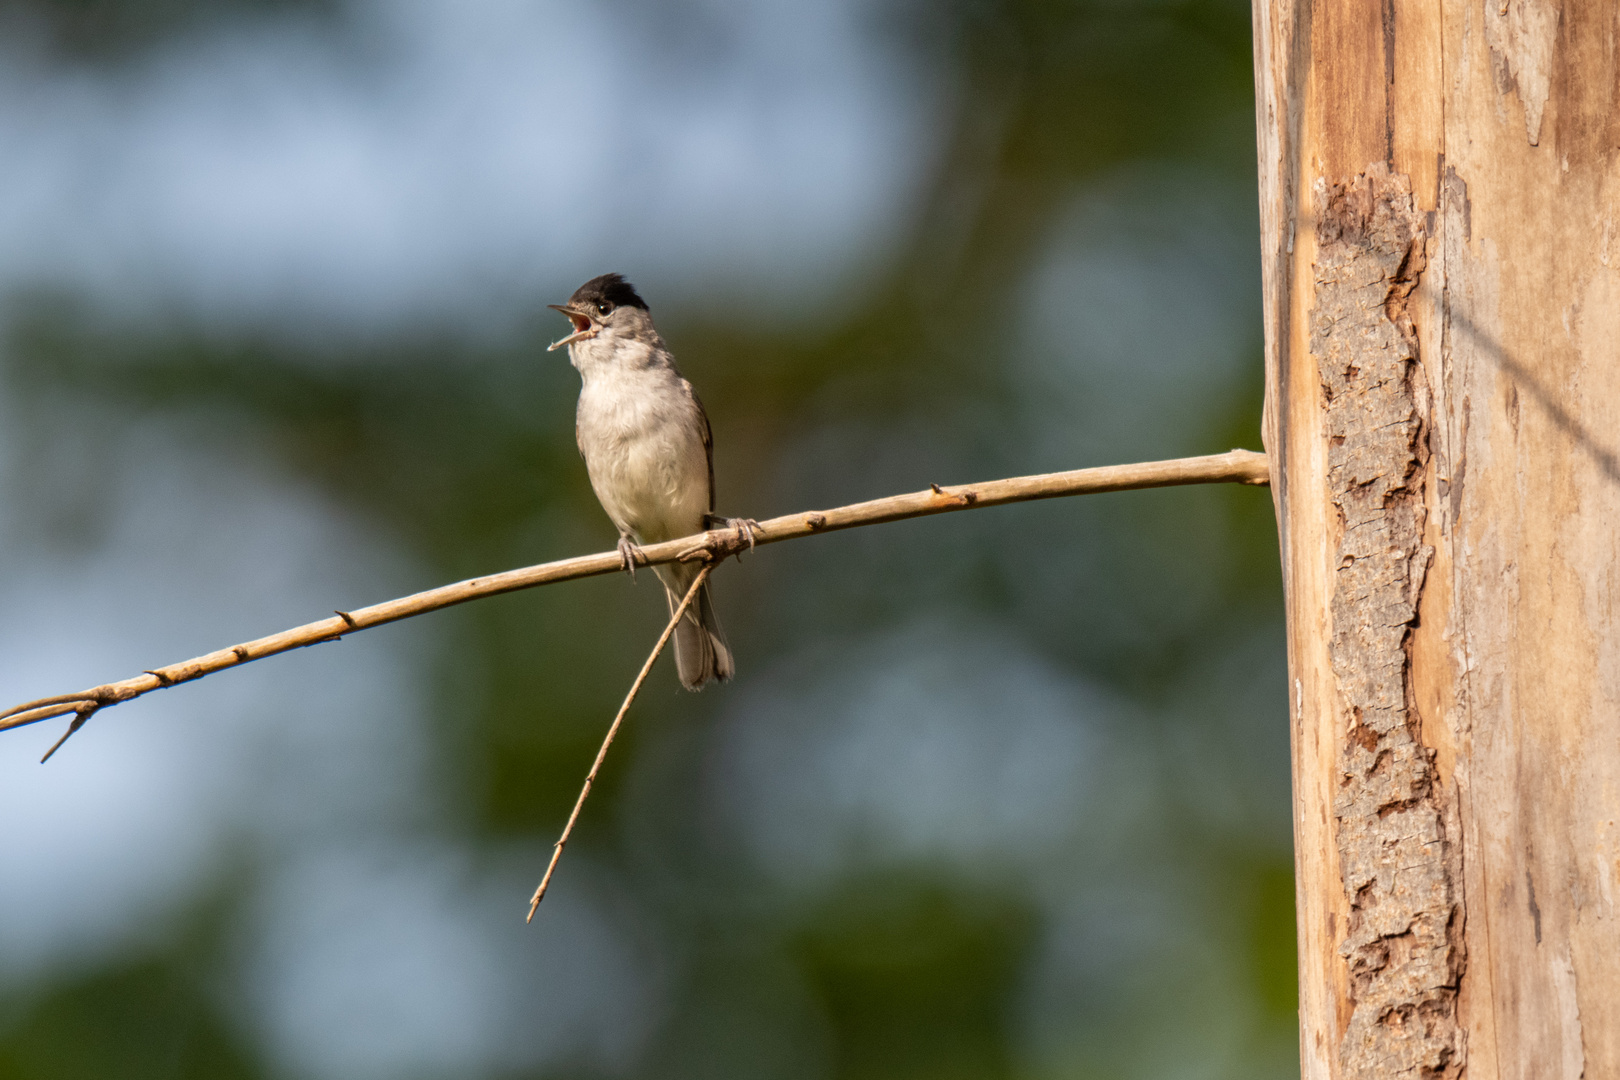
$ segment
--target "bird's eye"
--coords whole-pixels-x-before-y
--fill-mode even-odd
[[[599,301],[596,305],[598,312],[605,317],[612,309],[612,305],[605,301]]]

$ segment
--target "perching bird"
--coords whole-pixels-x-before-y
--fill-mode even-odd
[[[655,328],[645,302],[622,276],[608,273],[588,281],[563,305],[547,305],[569,317],[574,331],[549,347],[568,346],[570,361],[583,378],[576,419],[576,439],[597,498],[620,533],[619,552],[633,575],[638,545],[653,544],[701,532],[708,527],[714,506],[711,428],[701,404]],[[710,678],[724,680],[734,675],[734,661],[712,607],[707,581],[673,635],[677,668],[683,686],[698,691]],[[673,613],[699,571],[693,563],[671,563],[655,567]]]

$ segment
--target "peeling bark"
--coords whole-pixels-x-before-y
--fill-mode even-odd
[[[1539,145],[1544,112],[1549,97],[1560,13],[1553,0],[1504,0],[1484,5],[1486,34],[1499,94],[1517,93],[1524,110],[1524,123],[1529,145]]]
[[[1324,400],[1329,493],[1342,523],[1332,588],[1330,658],[1347,728],[1333,810],[1350,923],[1339,951],[1347,963],[1353,1010],[1338,1052],[1345,1078],[1448,1077],[1459,1075],[1461,1060],[1455,1001],[1461,966],[1458,868],[1434,774],[1433,752],[1421,744],[1409,686],[1408,642],[1432,549],[1423,543],[1427,395],[1418,365],[1418,340],[1405,306],[1424,264],[1424,218],[1413,209],[1409,182],[1380,164],[1342,184],[1317,183],[1319,217],[1310,349],[1319,369]]]

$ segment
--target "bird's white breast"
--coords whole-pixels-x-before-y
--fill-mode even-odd
[[[608,370],[582,371],[584,377],[578,409],[580,447],[595,493],[614,523],[640,543],[655,543],[701,531],[709,505],[708,453],[703,441],[703,422],[688,387],[672,368],[662,365],[627,369],[617,365]]]

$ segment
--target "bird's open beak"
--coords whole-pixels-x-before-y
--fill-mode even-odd
[[[574,328],[574,332],[548,346],[549,352],[581,340],[586,340],[595,336],[599,331],[599,324],[589,315],[568,307],[557,305],[546,305],[552,309],[558,311],[569,318]]]

